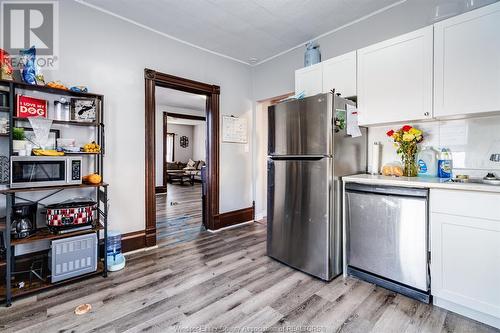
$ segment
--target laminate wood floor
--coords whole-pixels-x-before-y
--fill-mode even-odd
[[[124,270],[110,274],[108,278],[97,277],[41,293],[32,297],[15,301],[11,308],[0,308],[0,331],[5,332],[197,332],[206,331],[239,332],[243,331],[317,332],[499,332],[492,328],[433,306],[421,303],[353,278],[337,278],[328,284],[266,257],[266,229],[264,221],[217,233],[201,232],[191,240],[163,244],[157,249],[133,254],[127,257],[127,266]],[[84,303],[92,304],[92,312],[77,317],[73,312],[74,307]]]
[[[157,240],[157,244],[164,245],[179,243],[195,239],[204,229],[202,227],[202,188],[201,183],[196,183],[192,186],[186,183],[182,185],[175,183],[173,184],[167,184],[167,193],[156,195]]]

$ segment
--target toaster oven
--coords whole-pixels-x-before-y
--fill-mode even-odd
[[[49,186],[73,185],[82,183],[82,156],[12,156],[10,167],[11,172],[10,177],[10,188],[40,187]]]

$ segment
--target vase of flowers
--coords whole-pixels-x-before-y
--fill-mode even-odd
[[[422,131],[415,128],[409,125],[406,125],[396,130],[391,130],[387,132],[387,136],[391,138],[394,142],[395,147],[397,148],[397,152],[401,157],[403,165],[403,175],[409,177],[416,177],[418,173],[418,169],[416,161],[417,145],[423,141],[423,135]]]

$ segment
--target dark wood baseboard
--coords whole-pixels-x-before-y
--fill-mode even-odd
[[[156,187],[155,188],[155,192],[156,194],[167,193],[167,187],[165,186],[158,186]]]
[[[249,221],[253,221],[255,217],[255,203],[253,203],[251,207],[246,208],[238,210],[228,212],[216,215],[215,220],[216,224],[216,228],[211,230],[215,230],[226,227]]]
[[[132,233],[127,233],[122,235],[122,251],[123,253],[132,251],[140,249],[146,247],[146,234],[145,230],[139,230],[141,231],[130,232]]]

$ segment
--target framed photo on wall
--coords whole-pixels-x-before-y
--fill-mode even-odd
[[[70,107],[70,120],[75,121],[88,122],[92,122],[96,121],[97,109],[97,99],[93,98],[71,98]]]

